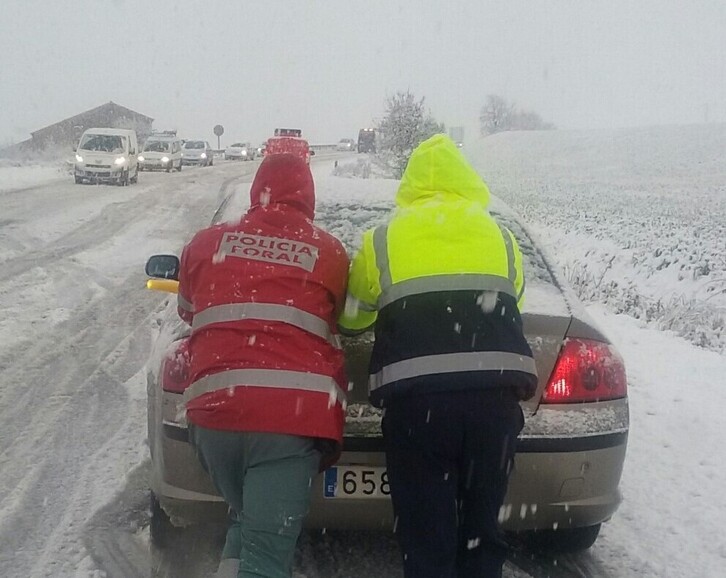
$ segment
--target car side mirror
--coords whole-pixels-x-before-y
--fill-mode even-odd
[[[180,267],[180,261],[176,255],[153,255],[148,260],[145,267],[145,271],[148,276],[154,278],[178,280],[178,278]]]

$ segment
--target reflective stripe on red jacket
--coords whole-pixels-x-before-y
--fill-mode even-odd
[[[336,318],[344,303],[348,266],[346,252],[338,240],[313,225],[314,193],[312,177],[306,164],[292,155],[272,155],[263,161],[251,188],[251,207],[240,222],[223,224],[200,231],[182,252],[178,305],[180,315],[193,325],[189,343],[191,384],[185,393],[188,421],[212,429],[283,433],[342,441],[346,385],[343,354],[338,341]]]

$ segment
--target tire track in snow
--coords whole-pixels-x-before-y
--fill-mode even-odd
[[[128,393],[123,384],[142,367],[151,336],[148,311],[138,306],[124,325],[111,331],[103,324],[90,328],[41,357],[41,367],[32,375],[34,395],[26,398],[27,406],[7,408],[16,411],[14,416],[3,415],[1,420],[16,437],[2,454],[3,487],[14,488],[10,495],[0,498],[0,550],[14,556],[13,564],[22,563],[25,569],[34,564],[53,543],[54,535],[67,531],[65,513],[78,514],[78,504],[88,501],[89,497],[79,493],[79,484],[87,470],[94,467],[93,456],[115,435],[129,417],[130,405]],[[73,368],[63,363],[63,357],[73,357],[75,352],[92,352],[94,347],[101,350],[100,359],[92,359]],[[60,395],[44,395],[48,386],[55,386]],[[63,366],[64,378],[54,378],[54,371]],[[134,288],[116,295],[121,298],[129,297]],[[90,316],[100,313],[92,306],[88,312]]]
[[[148,186],[136,185],[133,190],[137,193],[130,198],[120,201],[109,199],[109,203],[96,215],[79,226],[50,242],[34,248],[30,248],[21,254],[5,260],[0,269],[0,282],[36,267],[43,267],[89,249],[89,241],[98,244],[119,234],[135,222],[154,214],[161,218],[170,208],[184,206],[178,203],[187,201],[183,195],[176,194],[170,197],[167,190],[173,186],[180,189],[187,188],[192,185],[203,187],[206,180],[220,177],[220,173],[192,174],[198,180],[192,180],[184,174],[188,181],[180,183],[174,182],[182,179],[181,175],[172,175],[177,179],[160,181]],[[254,166],[223,181],[217,195],[217,206],[228,199],[228,189],[235,182],[249,177]],[[24,207],[24,211],[46,216],[45,199],[34,200],[38,203],[35,207]],[[131,189],[121,188],[122,192],[127,193]],[[38,187],[39,191],[49,187]]]
[[[104,207],[98,215],[49,244],[28,251],[18,256],[6,260],[0,270],[0,282],[37,267],[43,268],[75,254],[89,249],[89,242],[99,244],[105,240],[115,236],[139,218],[146,217],[152,210],[160,216],[163,209],[159,204],[158,193],[166,187],[167,183],[161,183],[155,186],[141,190],[137,195],[125,201],[112,203]]]
[[[76,308],[69,319],[34,337],[31,341],[9,349],[0,361],[1,394],[0,421],[3,425],[3,437],[10,443],[0,449],[0,565],[13,575],[55,575],[46,553],[61,549],[63,556],[79,559],[84,553],[68,545],[68,535],[76,535],[93,505],[94,460],[131,419],[130,411],[141,413],[139,440],[145,439],[145,394],[139,407],[133,404],[123,384],[144,366],[150,349],[152,321],[161,298],[142,289],[144,279],[140,272],[104,282],[108,289]],[[186,205],[178,205],[175,220],[186,221],[184,238],[196,227],[204,226],[217,203],[214,198],[189,196]],[[92,236],[102,231],[110,237],[129,225],[129,215],[116,211],[114,218],[124,221],[106,229],[96,221],[70,233],[76,240],[65,248],[80,252],[90,250],[97,245]],[[104,280],[103,272],[57,260],[56,253],[43,259],[51,276],[78,276],[81,286],[89,277]],[[146,216],[150,222],[149,231],[167,230],[175,224],[166,222],[164,210],[140,211],[133,216],[138,220]],[[243,174],[224,181],[226,187],[248,175]],[[114,463],[106,456],[101,463]]]

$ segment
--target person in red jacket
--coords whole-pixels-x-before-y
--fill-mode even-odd
[[[344,303],[349,261],[341,242],[313,224],[315,202],[313,178],[305,161],[289,153],[269,156],[260,165],[250,190],[250,208],[239,222],[221,224],[199,231],[183,250],[179,277],[178,312],[193,327],[189,342],[191,384],[184,394],[191,441],[204,467],[229,505],[232,522],[228,532],[219,574],[246,576],[282,577],[291,575],[294,550],[309,505],[311,482],[316,473],[336,460],[341,448],[347,383],[336,321]]]

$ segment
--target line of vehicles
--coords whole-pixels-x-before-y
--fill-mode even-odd
[[[84,132],[75,151],[74,178],[77,184],[85,182],[106,182],[125,186],[137,182],[139,171],[181,171],[183,166],[213,166],[215,153],[207,140],[185,140],[178,137],[176,131],[153,132],[146,140],[143,147],[139,147],[136,132],[128,129],[110,128],[92,128]],[[307,141],[303,138],[301,129],[276,128],[273,136],[257,148],[246,142],[235,142],[223,151],[224,160],[254,160],[265,155],[284,153],[290,153],[300,156],[309,164],[311,156],[315,154]]]
[[[134,130],[115,128],[92,128],[84,132],[75,151],[74,178],[77,184],[85,182],[107,182],[125,186],[138,182],[139,171],[181,171],[183,166],[213,166],[215,152],[207,140],[185,140],[178,137],[176,131],[164,131],[151,133],[141,148]],[[248,142],[236,142],[226,148],[223,153],[224,160],[254,160],[268,154],[291,153],[299,156],[309,163],[314,153],[307,140],[303,139],[301,129],[276,128],[273,136],[260,146],[254,147]],[[335,150],[341,152],[376,153],[377,132],[374,128],[360,129],[357,141],[344,138],[336,145]]]
[[[158,133],[153,133],[147,140],[141,153],[138,157],[139,170],[164,170],[168,172],[175,170],[181,171],[183,166],[213,166],[214,158],[214,152],[208,141],[198,140],[185,140],[178,138],[175,131],[165,131]]]
[[[152,133],[140,148],[135,130],[114,128],[91,128],[84,132],[75,151],[74,178],[76,183],[90,182],[94,183],[105,182],[125,186],[137,182],[139,172],[157,170],[169,172],[182,170],[182,166],[214,166],[214,151],[206,140],[184,140],[178,137],[175,131],[165,131]]]

